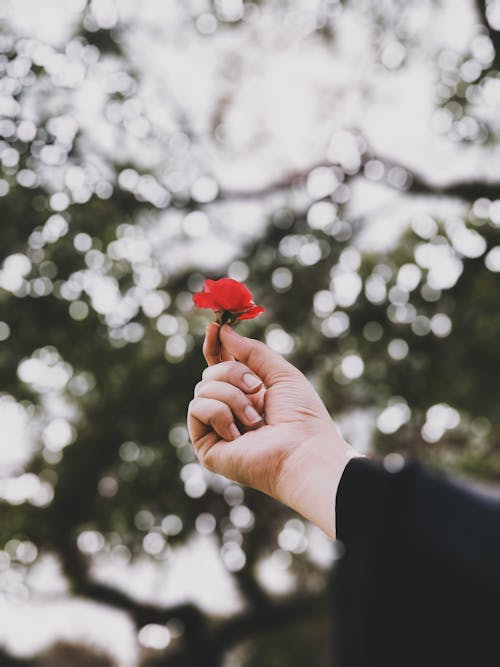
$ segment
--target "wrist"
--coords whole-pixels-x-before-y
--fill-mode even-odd
[[[336,538],[336,517],[335,502],[337,491],[342,475],[347,464],[353,457],[362,456],[344,440],[332,423],[332,427],[314,435],[304,441],[295,453],[293,462],[289,460],[289,471],[283,478],[279,495],[281,500],[324,531],[332,539]]]

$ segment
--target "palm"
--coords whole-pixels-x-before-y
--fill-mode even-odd
[[[204,353],[208,366],[195,389],[195,395],[188,412],[189,433],[201,464],[217,473],[266,493],[288,505],[318,525],[330,535],[335,534],[331,511],[332,495],[347,462],[354,454],[350,447],[343,441],[322,401],[304,375],[281,356],[263,343],[239,336],[227,326],[208,325],[204,346]]]
[[[297,453],[309,431],[313,431],[317,422],[330,421],[329,415],[318,396],[304,376],[298,373],[291,378],[279,380],[272,386],[251,397],[253,404],[260,412],[264,412],[265,424],[255,429],[245,428],[239,424],[243,436],[231,442],[224,440],[211,427],[206,427],[196,444],[199,451],[205,452],[206,464],[234,480],[274,495],[277,479],[281,473],[285,464],[292,465],[297,456],[291,457],[292,453]]]

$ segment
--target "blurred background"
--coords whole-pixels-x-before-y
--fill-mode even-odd
[[[168,0],[43,0],[0,0],[0,665],[71,666],[323,667],[330,664],[329,576],[341,551],[323,533],[278,503],[199,467],[184,424],[186,408],[204,365],[200,346],[211,312],[193,310],[192,295],[207,277],[229,276],[247,283],[267,313],[240,326],[241,333],[264,340],[302,369],[318,389],[345,436],[360,451],[373,453],[394,469],[407,455],[497,490],[500,482],[500,289],[500,2],[496,0]]]

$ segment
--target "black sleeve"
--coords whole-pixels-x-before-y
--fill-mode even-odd
[[[500,502],[415,463],[408,463],[398,472],[389,472],[381,465],[367,459],[357,458],[350,461],[341,479],[336,498],[337,535],[344,552],[335,569],[333,582],[335,667],[417,667],[439,666],[444,667],[500,665]]]

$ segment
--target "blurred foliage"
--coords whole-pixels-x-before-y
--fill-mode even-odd
[[[1,89],[5,100],[0,125],[0,251],[0,341],[1,406],[16,404],[30,424],[35,446],[27,464],[15,467],[2,487],[0,542],[11,572],[25,577],[43,554],[57,555],[72,592],[129,612],[136,626],[180,624],[184,629],[164,652],[143,658],[149,665],[217,665],[230,648],[241,665],[328,665],[327,568],[317,566],[307,547],[306,527],[286,508],[260,494],[203,471],[196,462],[185,428],[185,410],[204,365],[200,348],[207,315],[192,310],[191,293],[199,288],[204,277],[194,265],[169,270],[164,260],[194,239],[210,217],[210,206],[231,198],[228,192],[195,198],[190,188],[168,189],[168,178],[134,163],[129,155],[114,161],[79,126],[71,112],[75,92],[95,66],[108,74],[106,113],[117,120],[112,130],[125,135],[124,108],[135,99],[137,74],[129,69],[120,42],[120,25],[101,28],[89,7],[63,53],[33,40],[0,34]],[[240,326],[244,333],[267,341],[306,373],[349,434],[349,414],[371,437],[371,447],[380,454],[400,453],[481,479],[500,480],[499,390],[495,370],[500,367],[499,273],[500,269],[500,197],[471,196],[467,184],[435,189],[402,167],[388,164],[373,154],[361,136],[348,134],[349,157],[314,169],[275,186],[303,196],[268,212],[268,223],[258,238],[239,246],[236,259],[217,273],[248,281],[258,303],[266,304],[266,316]],[[167,569],[172,548],[196,534],[212,532],[227,568],[242,593],[248,609],[231,620],[212,619],[189,603],[165,608],[141,602],[92,578],[91,567],[99,558],[124,563],[145,555]],[[376,254],[360,253],[356,242],[364,220],[349,220],[346,209],[354,179],[375,179],[389,188],[463,198],[464,216],[439,219],[426,214],[415,217],[395,248]],[[445,84],[439,88],[442,128],[456,129],[455,141],[497,142],[494,120],[465,121],[468,105],[483,105],[478,93],[500,77],[488,24],[471,47],[478,76],[458,58],[440,57]],[[284,557],[295,579],[295,591],[283,598],[269,594],[256,575],[260,561],[273,556]],[[332,36],[340,3],[330,3],[330,15],[318,23],[319,34]],[[51,664],[68,664],[60,645]],[[29,595],[27,583],[15,595]],[[239,18],[226,19],[236,29]],[[171,224],[173,232],[158,234]]]

